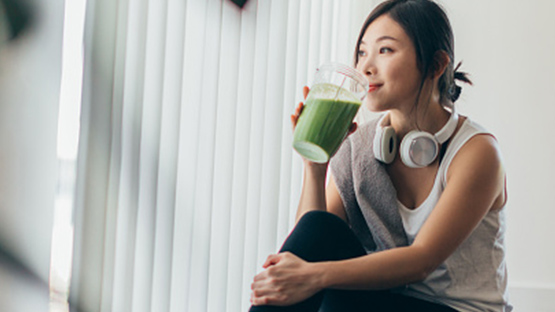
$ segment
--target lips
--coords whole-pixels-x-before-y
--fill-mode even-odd
[[[369,87],[369,91],[367,92],[371,93],[371,92],[375,91],[383,85],[381,84],[370,84]]]

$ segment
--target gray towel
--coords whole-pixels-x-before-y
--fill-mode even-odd
[[[332,157],[330,165],[333,177],[344,205],[349,224],[354,232],[361,241],[368,253],[408,245],[407,238],[402,223],[398,208],[396,191],[382,163],[375,159],[372,148],[376,125],[378,121],[377,119],[360,126],[358,130],[345,140],[337,153]]]

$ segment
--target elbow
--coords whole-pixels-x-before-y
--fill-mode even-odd
[[[405,283],[411,284],[414,283],[422,282],[427,279],[432,272],[434,272],[435,268],[436,267],[430,266],[418,266],[417,268],[416,266],[405,281]]]
[[[415,273],[413,280],[413,282],[421,282],[427,279],[430,274],[435,270],[437,266],[429,265],[428,266],[424,266],[418,269]]]
[[[421,253],[420,260],[417,265],[414,266],[413,277],[413,282],[421,282],[425,280],[441,265],[442,261],[440,261],[434,257],[429,252]]]

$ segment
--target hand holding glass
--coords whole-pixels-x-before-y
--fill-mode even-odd
[[[295,128],[293,140],[293,147],[303,158],[316,163],[326,163],[336,152],[346,136],[368,90],[369,84],[365,77],[354,69],[346,65],[335,63],[325,63],[317,69],[313,85],[306,99],[306,103],[298,120]]]

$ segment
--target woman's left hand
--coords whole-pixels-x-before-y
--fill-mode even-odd
[[[322,275],[317,272],[315,263],[309,263],[288,252],[269,256],[263,266],[266,270],[255,276],[254,281],[251,286],[252,290],[251,297],[251,303],[254,305],[270,305],[285,306],[294,304],[302,301],[322,290],[320,278]]]

